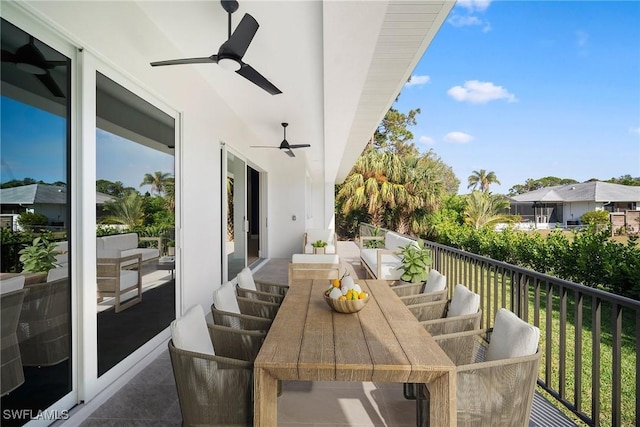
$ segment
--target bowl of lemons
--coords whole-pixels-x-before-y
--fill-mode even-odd
[[[341,280],[335,279],[329,288],[325,291],[324,296],[325,302],[336,312],[349,314],[358,312],[366,305],[369,299],[369,295],[361,289],[359,285],[355,284],[351,278],[347,276]]]

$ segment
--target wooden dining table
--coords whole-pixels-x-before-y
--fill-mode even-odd
[[[254,426],[269,427],[277,426],[277,380],[300,381],[337,381],[372,382],[425,383],[429,389],[431,405],[429,415],[432,426],[456,425],[455,366],[390,287],[388,281],[362,280],[356,281],[369,296],[369,301],[360,312],[349,314],[335,312],[324,302],[324,292],[330,285],[329,280],[300,280],[292,283],[254,363]]]

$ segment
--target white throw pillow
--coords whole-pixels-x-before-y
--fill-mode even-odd
[[[192,352],[215,355],[214,349],[209,334],[203,309],[200,305],[195,305],[188,309],[184,316],[171,322],[171,331],[173,343],[176,348]]]
[[[486,356],[486,361],[488,361],[532,355],[537,351],[540,333],[539,328],[529,324],[518,317],[512,312],[502,307],[496,314],[494,326]]]
[[[477,313],[480,303],[480,296],[466,288],[463,284],[458,284],[455,288],[453,296],[447,314],[447,318]]]
[[[446,289],[446,276],[442,275],[436,269],[431,269],[429,272],[428,277],[423,289],[423,292],[426,293],[441,291]]]
[[[244,267],[237,275],[238,281],[238,286],[243,289],[257,291],[257,288],[251,271],[248,267]]]
[[[217,290],[213,294],[213,302],[216,309],[233,313],[240,314],[240,309],[236,297],[236,293],[235,286],[230,282],[226,282]]]

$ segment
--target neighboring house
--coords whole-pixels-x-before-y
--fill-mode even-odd
[[[0,204],[2,217],[7,220],[7,227],[9,222],[7,218],[11,218],[11,227],[14,231],[18,228],[15,219],[20,214],[27,211],[39,213],[45,215],[48,219],[47,225],[53,227],[65,227],[68,215],[67,210],[69,203],[67,199],[67,191],[66,187],[46,184],[31,184],[22,186],[3,189],[0,189]],[[105,202],[113,198],[105,193],[96,192],[96,201],[97,209],[101,211]]]
[[[563,185],[543,188],[519,195],[510,198],[511,206],[510,214],[520,215],[524,221],[534,223],[536,228],[545,228],[551,225],[560,224],[565,227],[579,225],[581,216],[587,211],[604,210],[611,212],[621,212],[640,209],[640,186],[629,186],[596,181],[591,181],[583,183]]]

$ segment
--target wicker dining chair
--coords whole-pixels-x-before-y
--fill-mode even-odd
[[[456,365],[456,401],[458,426],[528,426],[537,379],[541,352],[538,346],[539,336],[539,329],[523,321],[507,309],[500,309],[496,315],[494,330],[476,330],[434,337],[435,340]],[[429,421],[429,397],[426,384],[420,384],[416,401],[418,426],[427,426]]]
[[[238,285],[236,290],[239,297],[251,298],[272,303],[281,304],[289,285],[285,285],[255,280],[251,271],[248,267],[244,267],[237,275]]]
[[[443,300],[447,300],[447,286],[446,277],[434,269],[430,269],[426,283],[404,284],[391,286],[393,290],[401,299],[407,305]]]
[[[172,338],[168,344],[183,422],[182,426],[253,426],[253,403],[252,399],[253,379],[253,362],[266,333],[255,331],[245,331],[217,325],[207,325],[202,307],[196,304],[186,312],[184,316],[172,322],[171,327]]]
[[[4,396],[22,385],[25,381],[22,361],[16,333],[24,296],[26,292],[24,288],[25,279],[25,275],[21,275],[7,279],[0,280],[0,314],[1,321],[0,326],[1,332],[0,361],[1,365],[0,374],[0,396]]]
[[[236,291],[236,287],[231,282],[227,282],[213,292],[213,303],[211,308],[215,323],[218,324],[248,330],[268,330],[271,325],[272,319],[266,316],[272,314],[275,318],[275,313],[270,312],[278,308],[278,304],[254,300],[237,296]],[[263,314],[255,316],[256,313]],[[263,311],[262,307],[266,307]]]

